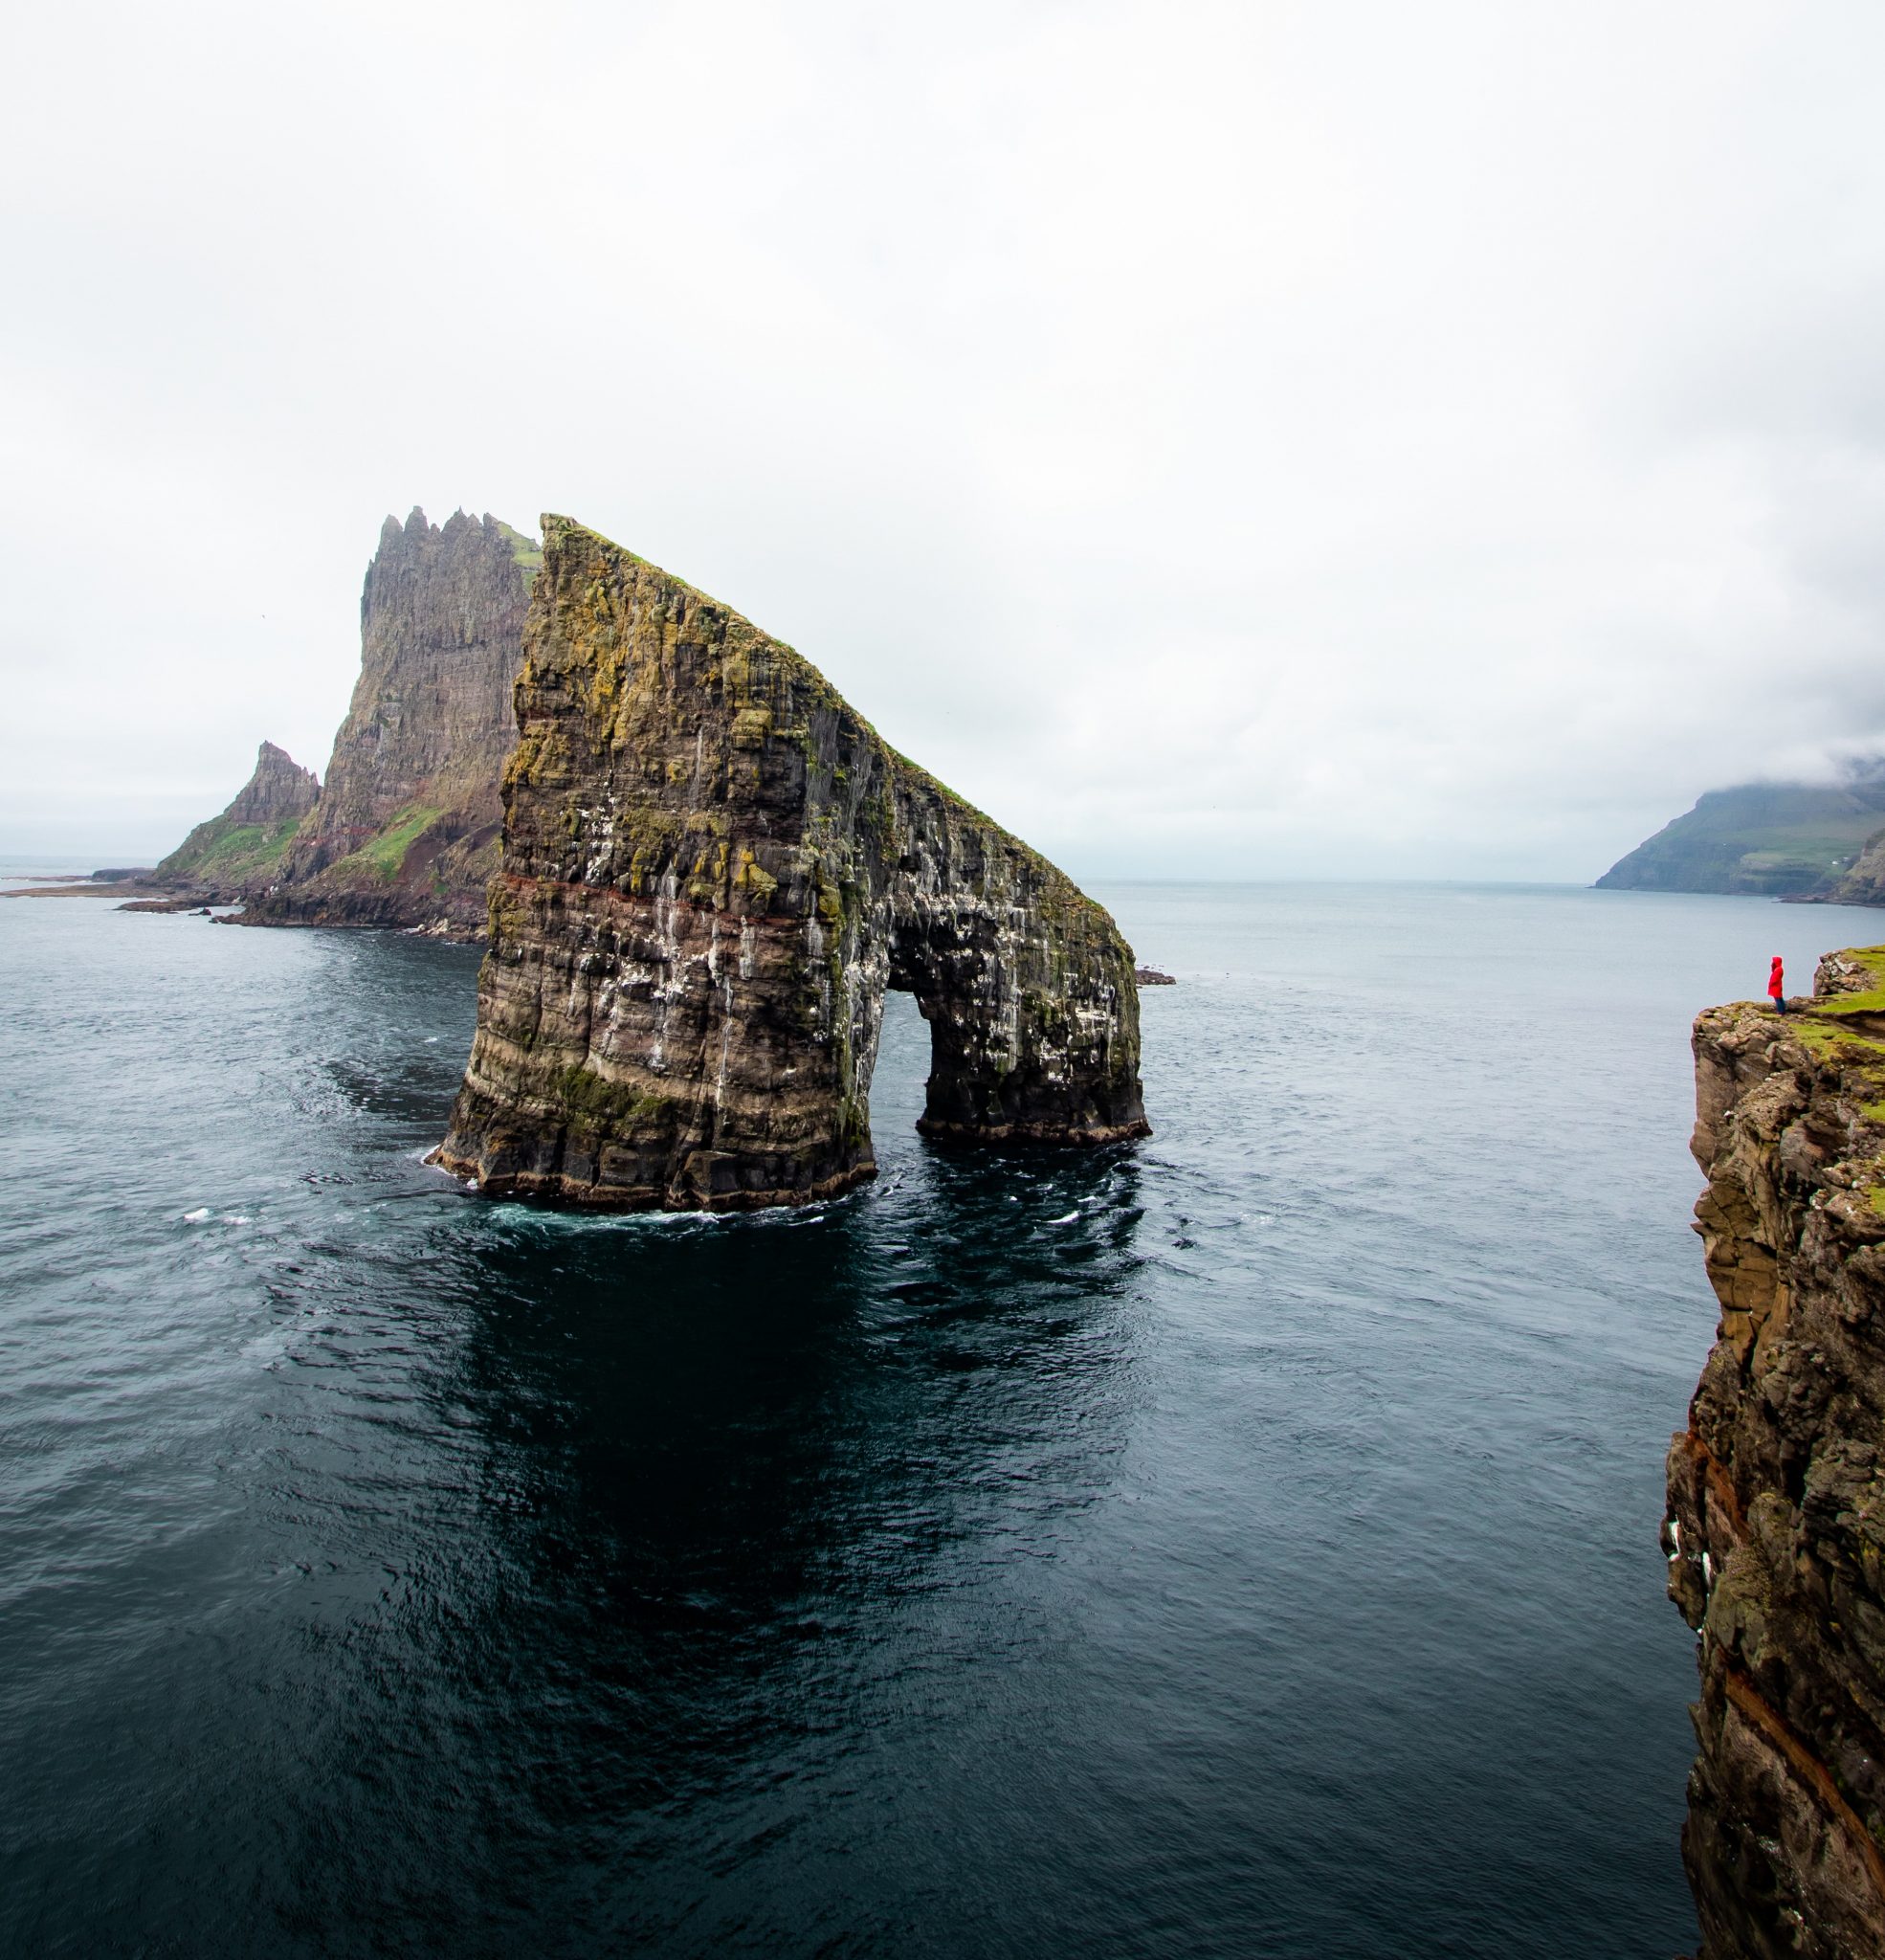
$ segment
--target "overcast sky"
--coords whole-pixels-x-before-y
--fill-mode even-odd
[[[1811,764],[1885,732],[1885,10],[1875,0],[1291,4],[721,5],[65,4],[11,11],[0,147],[7,302],[0,306],[1,850],[155,854],[234,793],[265,736],[321,770],[356,672],[361,575],[387,513],[566,511],[714,593],[811,657],[888,737],[1080,875],[1590,877],[1709,786]]]

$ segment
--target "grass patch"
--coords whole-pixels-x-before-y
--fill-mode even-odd
[[[409,806],[396,813],[374,838],[331,865],[327,875],[344,882],[348,873],[364,873],[377,881],[389,884],[396,880],[411,847],[443,812],[435,807]]]
[[[267,880],[279,868],[289,843],[300,826],[299,817],[269,825],[223,825],[220,818],[201,827],[180,849],[157,867],[157,875],[164,878],[193,878],[214,882],[239,883]]]
[[[498,519],[497,527],[509,543],[513,560],[522,571],[526,591],[532,589],[537,573],[543,568],[543,551],[537,540]]]
[[[564,1113],[581,1128],[610,1130],[629,1125],[644,1126],[658,1124],[665,1127],[673,1127],[672,1104],[662,1097],[641,1093],[627,1085],[610,1081],[580,1063],[561,1068],[551,1079],[551,1088]]]
[[[1839,956],[1858,964],[1874,984],[1862,992],[1840,994],[1815,999],[1811,1011],[1814,1014],[1833,1016],[1863,1014],[1885,1014],[1885,945],[1843,949]]]

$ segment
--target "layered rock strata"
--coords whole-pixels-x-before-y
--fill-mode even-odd
[[[320,802],[288,848],[276,888],[250,902],[243,924],[432,925],[473,934],[484,924],[487,883],[497,865],[502,813],[499,783],[516,733],[510,695],[521,656],[522,621],[538,556],[534,543],[495,519],[456,513],[438,527],[415,507],[403,525],[388,517],[366,576],[362,601],[362,662],[349,711],[339,732]]]
[[[439,1159],[487,1191],[611,1208],[737,1208],[827,1197],[874,1174],[867,1102],[886,987],[913,991],[932,1032],[924,1132],[936,1138],[1094,1146],[1144,1135],[1133,955],[1107,913],[1046,860],[890,748],[803,657],[713,599],[567,519],[545,517],[543,568],[530,607],[516,701],[520,740],[505,775],[504,866],[494,883],[474,1050]]]
[[[259,746],[255,771],[243,788],[220,814],[196,826],[181,845],[143,879],[150,884],[233,899],[279,878],[290,846],[303,821],[316,807],[321,787],[313,772],[297,765],[284,749],[265,740]]]
[[[1698,1756],[1690,1779],[1684,1855],[1703,1927],[1703,1960],[1845,1960],[1885,1953],[1885,947],[1828,956],[1818,969],[1814,998],[1785,1017],[1751,1003],[1708,1010],[1695,1025],[1698,1116],[1692,1147],[1709,1181],[1696,1209],[1708,1273],[1721,1307],[1718,1339],[1668,1462],[1669,1592],[1699,1637]]]

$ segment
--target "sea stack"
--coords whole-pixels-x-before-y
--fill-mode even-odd
[[[1829,955],[1817,969],[1814,996],[1785,1017],[1750,1003],[1705,1011],[1695,1026],[1698,1117],[1692,1147],[1709,1181],[1696,1209],[1708,1273],[1722,1309],[1717,1341],[1668,1464],[1669,1592],[1699,1637],[1698,1757],[1690,1779],[1684,1855],[1703,1930],[1702,1960],[1841,1960],[1885,1953],[1885,946]]]
[[[416,507],[403,523],[387,518],[361,598],[362,662],[349,711],[339,732],[320,802],[287,850],[275,889],[251,901],[242,924],[424,926],[472,937],[485,923],[487,883],[499,858],[501,770],[516,737],[511,693],[521,660],[523,615],[539,557],[535,543],[494,518],[455,513],[440,527]]]
[[[518,744],[504,777],[503,867],[494,881],[475,1044],[439,1160],[489,1192],[613,1209],[733,1209],[827,1198],[874,1175],[867,1102],[886,987],[914,992],[933,1036],[923,1131],[935,1138],[1093,1147],[1144,1135],[1133,955],[1109,915],[1048,861],[889,747],[806,659],[713,599],[570,520],[548,515],[516,695]]]

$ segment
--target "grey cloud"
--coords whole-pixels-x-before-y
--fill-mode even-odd
[[[0,847],[152,851],[228,798],[265,735],[320,768],[353,677],[359,579],[384,512],[569,509],[732,602],[817,660],[890,737],[1078,871],[1589,877],[1708,787],[1885,737],[1881,576],[1880,158],[1872,101],[1885,23],[1873,7],[1376,5],[976,7],[934,17],[861,6],[555,6],[529,12],[473,5],[41,9],[19,29],[20,110],[2,133],[5,243],[18,299],[0,317],[8,716],[0,729]]]

